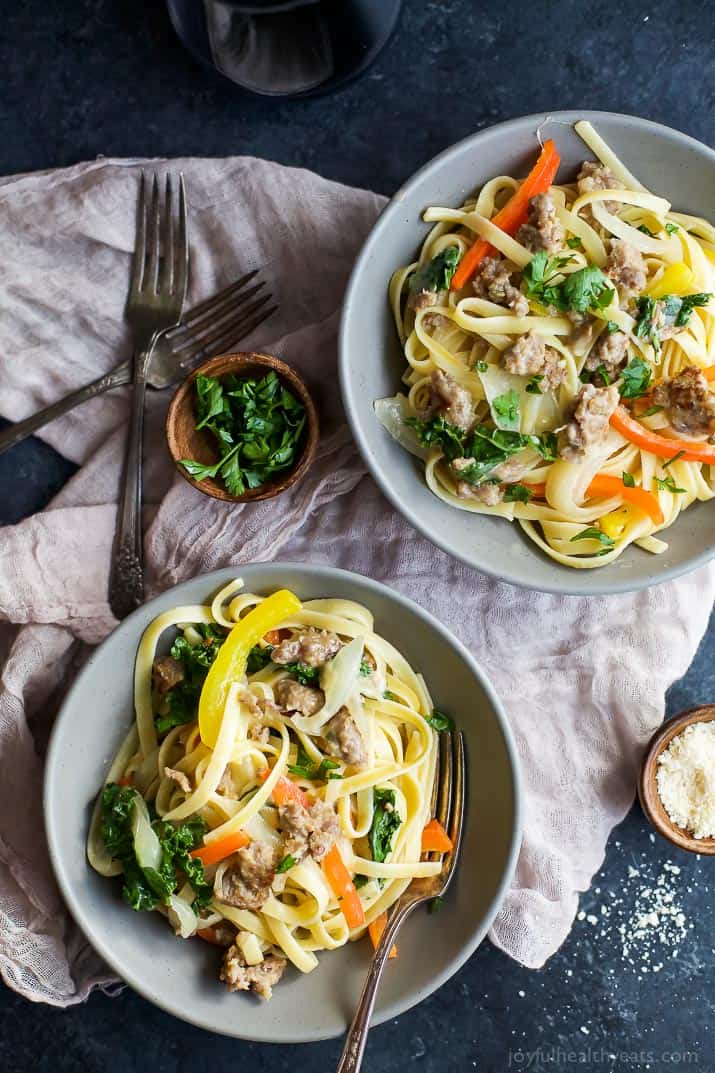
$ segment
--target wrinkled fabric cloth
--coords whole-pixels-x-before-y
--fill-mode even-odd
[[[189,195],[192,255],[190,305],[249,270],[261,266],[281,307],[242,347],[276,353],[303,373],[320,406],[323,433],[316,461],[305,480],[274,501],[235,507],[201,496],[175,473],[163,442],[163,421],[170,392],[149,394],[146,433],[145,546],[149,594],[216,567],[277,558],[333,564],[384,580],[444,620],[480,659],[502,698],[517,740],[524,778],[524,840],[515,876],[489,936],[495,944],[527,966],[540,967],[567,937],[579,899],[603,859],[607,836],[630,808],[641,749],[663,717],[666,687],[684,673],[703,634],[713,598],[715,570],[708,568],[646,592],[601,599],[566,598],[522,591],[483,577],[433,547],[396,514],[364,471],[344,421],[337,385],[336,340],[341,298],[353,259],[384,202],[372,193],[342,187],[309,173],[252,159],[184,159],[171,164],[185,173]],[[0,698],[0,746],[4,760],[0,794],[0,971],[5,982],[30,999],[63,1005],[82,1001],[95,986],[111,992],[117,984],[66,914],[53,879],[44,839],[41,800],[42,756],[57,703],[91,647],[115,627],[106,596],[127,410],[126,389],[93,400],[42,430],[42,437],[81,467],[46,510],[0,533],[0,656],[4,656]],[[18,420],[107,370],[131,352],[123,313],[133,242],[139,161],[100,160],[67,169],[0,180],[0,232],[4,241],[0,289],[0,414]]]

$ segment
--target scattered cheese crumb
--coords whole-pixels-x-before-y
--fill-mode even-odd
[[[659,796],[672,822],[691,832],[695,838],[715,837],[715,720],[691,724],[674,738],[658,758],[658,768],[656,778]]]

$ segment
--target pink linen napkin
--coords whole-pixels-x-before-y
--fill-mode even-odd
[[[250,158],[181,160],[191,202],[192,267],[191,304],[253,267],[264,266],[281,308],[245,345],[274,351],[301,371],[318,397],[324,428],[316,464],[304,482],[275,501],[236,508],[202,497],[174,473],[163,444],[162,423],[170,392],[152,394],[147,408],[146,547],[150,593],[215,567],[279,557],[338,565],[388,582],[446,622],[483,662],[505,705],[518,743],[526,789],[524,841],[514,881],[490,934],[494,943],[527,966],[540,967],[567,937],[582,892],[601,863],[608,834],[630,807],[639,752],[664,715],[664,690],[687,669],[706,625],[715,587],[715,566],[640,594],[588,600],[525,592],[485,578],[439,552],[397,515],[367,476],[345,425],[336,382],[336,334],[342,293],[356,252],[384,203],[377,195],[328,182],[313,174]],[[41,811],[42,756],[49,726],[63,691],[88,651],[114,628],[105,595],[126,414],[126,395],[120,391],[89,403],[43,430],[42,437],[82,467],[45,511],[0,532],[0,655],[6,654],[0,687],[0,748],[4,761],[0,792],[0,971],[6,983],[30,999],[63,1006],[83,1000],[94,986],[110,990],[114,981],[63,910],[47,858]],[[0,414],[14,421],[105,371],[129,352],[130,339],[122,318],[133,240],[138,161],[100,160],[67,169],[0,180],[0,233],[3,237],[3,272],[0,283]]]

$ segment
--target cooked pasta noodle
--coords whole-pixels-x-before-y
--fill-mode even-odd
[[[423,219],[433,225],[415,262],[395,270],[389,285],[389,301],[407,365],[402,378],[406,392],[375,403],[377,417],[400,444],[424,461],[425,480],[433,493],[453,508],[518,522],[526,535],[550,557],[567,566],[588,570],[614,561],[632,544],[657,555],[669,546],[660,536],[688,507],[715,495],[715,396],[709,390],[715,379],[715,228],[705,220],[673,211],[669,201],[646,190],[586,121],[575,128],[601,165],[585,164],[577,182],[548,186],[528,202],[528,226],[503,230],[493,220],[523,184],[511,176],[494,177],[460,208],[430,206]],[[454,272],[481,239],[492,245],[463,283],[450,283]]]
[[[233,990],[253,988],[266,997],[288,961],[304,973],[317,966],[317,954],[358,938],[391,907],[413,878],[438,874],[442,861],[422,853],[423,832],[430,818],[437,749],[432,702],[424,680],[389,641],[374,632],[373,616],[366,607],[341,598],[300,601],[283,592],[267,598],[245,591],[240,579],[224,587],[209,606],[180,606],[158,616],[145,630],[138,649],[134,677],[135,721],[116,756],[93,817],[88,842],[88,861],[105,877],[124,873],[124,896],[134,908],[158,908],[183,938],[196,934],[227,947],[221,975]],[[252,648],[243,664],[230,663],[261,606],[266,611],[274,600],[280,617]],[[215,728],[209,722],[211,697],[223,697]],[[169,633],[172,639],[171,655],[159,655]]]

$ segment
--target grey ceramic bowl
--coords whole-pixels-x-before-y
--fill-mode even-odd
[[[219,571],[181,584],[134,612],[91,657],[65,701],[54,730],[47,758],[44,801],[48,842],[56,876],[69,909],[93,946],[115,971],[142,995],[180,1018],[219,1033],[265,1042],[305,1042],[340,1035],[350,1023],[369,964],[370,950],[367,940],[321,955],[319,967],[307,977],[290,968],[269,1004],[247,995],[230,994],[218,979],[219,951],[198,940],[179,941],[156,913],[134,913],[121,901],[118,881],[99,877],[86,862],[85,843],[91,809],[113,755],[133,718],[132,675],[137,645],[145,626],[161,612],[179,604],[204,602],[232,577],[242,576],[248,588],[262,593],[287,585],[300,597],[339,596],[362,602],[374,612],[377,630],[397,645],[412,663],[423,670],[437,704],[453,714],[465,733],[468,755],[468,800],[462,862],[442,911],[433,917],[419,910],[401,932],[399,959],[388,966],[378,997],[376,1022],[393,1018],[430,994],[456,972],[483,939],[505,893],[514,868],[520,840],[520,799],[518,764],[512,737],[500,704],[483,671],[464,647],[426,611],[380,584],[362,576],[326,567],[271,563]]]
[[[567,111],[529,116],[498,125],[457,143],[424,166],[396,194],[374,226],[356,262],[345,297],[340,336],[340,380],[345,407],[355,440],[376,482],[405,518],[435,544],[477,570],[523,587],[558,593],[594,595],[615,593],[643,588],[679,575],[708,561],[715,553],[712,504],[695,504],[667,531],[668,551],[656,556],[633,547],[612,564],[593,570],[576,570],[560,565],[541,552],[515,524],[453,509],[433,495],[424,482],[421,464],[393,441],[374,416],[373,400],[396,394],[405,365],[387,301],[388,282],[394,269],[413,260],[429,227],[420,218],[427,205],[460,206],[467,195],[497,174],[525,175],[535,158],[537,128],[555,140],[562,158],[559,178],[573,178],[581,161],[592,155],[572,128],[578,119],[588,119],[630,169],[652,191],[667,197],[679,211],[714,217],[715,153],[702,144],[670,128],[638,118],[605,112]]]

